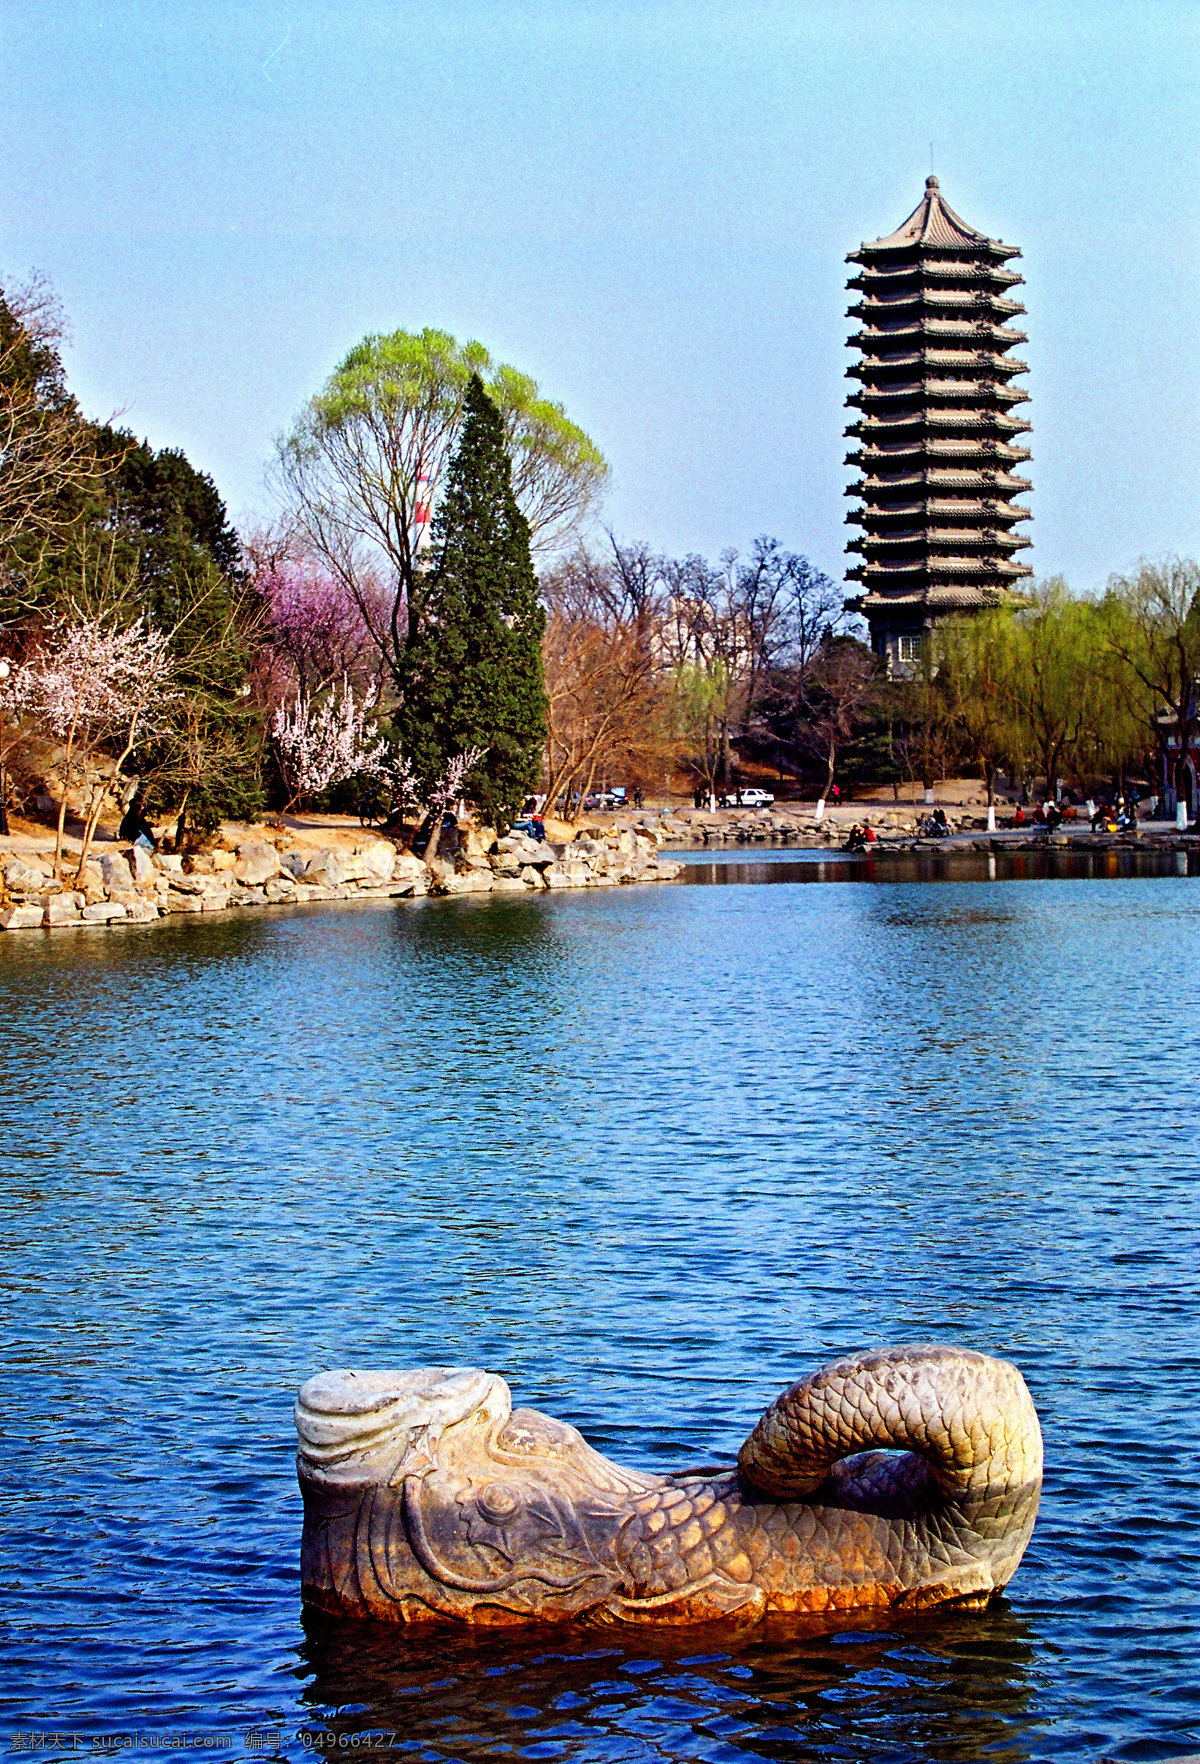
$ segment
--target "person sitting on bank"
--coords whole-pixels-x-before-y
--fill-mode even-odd
[[[132,798],[119,827],[118,838],[152,851],[157,849],[157,840],[144,814],[144,793],[138,789]]]
[[[1013,825],[1024,825],[1026,821],[1026,816],[1023,808],[1019,802],[1013,817]]]

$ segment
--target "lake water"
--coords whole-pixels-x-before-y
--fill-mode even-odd
[[[1196,1022],[1200,993],[1200,891],[1192,877],[648,888],[169,920],[135,931],[6,935],[0,944],[0,1132],[4,1257],[4,1413],[0,1732],[90,1749],[97,1736],[206,1737],[287,1757],[362,1749],[382,1729],[396,1758],[443,1764],[519,1759],[740,1764],[763,1760],[1157,1760],[1200,1750]],[[1047,1442],[1047,1487],[1034,1541],[1007,1597],[984,1613],[836,1623],[804,1634],[383,1633],[301,1617],[291,1401],[298,1382],[324,1366],[469,1363],[504,1373],[517,1399],[574,1422],[601,1449],[633,1465],[668,1468],[729,1458],[770,1398],[801,1372],[863,1345],[944,1338],[1013,1357],[1035,1393]]]

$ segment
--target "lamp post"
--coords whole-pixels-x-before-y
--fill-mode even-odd
[[[3,750],[0,748],[0,836],[8,837],[9,833],[9,826],[7,814],[7,784]],[[6,660],[0,659],[0,683],[8,680],[11,670],[10,663]]]

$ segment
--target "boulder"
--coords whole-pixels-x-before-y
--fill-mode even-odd
[[[280,873],[280,860],[275,848],[264,841],[246,841],[238,846],[233,867],[233,874],[237,882],[245,888],[258,887]]]
[[[263,887],[254,887],[236,886],[231,891],[228,898],[228,906],[265,906],[267,902],[267,895]]]
[[[122,852],[104,852],[99,859],[99,865],[105,888],[110,892],[115,889],[129,891],[133,885],[133,875]]]
[[[376,840],[364,849],[360,855],[364,878],[371,883],[386,883],[391,881],[397,870],[397,852],[395,846],[385,840]]]
[[[303,871],[303,882],[311,886],[330,888],[336,887],[346,879],[346,870],[340,854],[330,849],[325,849],[318,852],[310,858]]]
[[[127,906],[127,921],[135,923],[148,923],[157,920],[160,915],[158,907],[154,904],[145,900],[139,899]]]
[[[79,924],[79,909],[76,903],[81,897],[76,894],[52,894],[42,909],[42,924],[47,924],[52,929],[61,924]]]
[[[268,880],[264,886],[263,893],[267,902],[276,904],[295,899],[296,885],[289,876],[280,876]]]
[[[200,896],[211,888],[211,878],[203,876],[184,875],[180,874],[170,877],[170,888],[172,892]]]
[[[549,842],[531,842],[523,854],[523,862],[535,868],[545,868],[558,861],[559,854]]]
[[[168,913],[202,913],[202,899],[199,893],[185,893],[173,887],[168,894],[166,904]]]
[[[550,866],[541,872],[546,886],[552,889],[559,889],[586,886],[591,872],[586,864],[567,860]]]
[[[595,858],[603,855],[607,856],[607,847],[603,842],[584,835],[578,835],[570,848],[572,854],[586,859]]]
[[[468,857],[482,857],[487,855],[496,840],[496,830],[490,827],[477,826],[471,823],[462,832],[461,847]]]
[[[150,852],[141,846],[136,845],[131,848],[127,859],[135,885],[142,887],[152,884],[155,879],[156,871]]]
[[[9,891],[15,894],[39,893],[45,891],[51,885],[51,878],[37,865],[25,857],[18,855],[11,858],[4,868],[4,878]]]
[[[97,902],[84,907],[81,917],[85,923],[106,923],[125,919],[128,911],[123,904],[115,902]]]
[[[215,851],[211,854],[212,862],[212,872],[218,874],[235,870],[238,862],[238,853],[230,850],[221,849]]]
[[[436,893],[448,895],[456,895],[474,893],[490,892],[496,884],[496,880],[489,871],[469,869],[462,873],[454,872],[439,878],[436,884]]]
[[[298,878],[303,874],[311,854],[298,847],[292,847],[280,854],[279,861],[282,871],[294,879]]]
[[[0,909],[0,929],[9,930],[31,929],[40,927],[43,922],[43,908],[40,904],[28,903],[13,905]]]
[[[495,874],[492,879],[491,888],[496,892],[519,892],[523,894],[528,892],[526,885],[519,875]]]
[[[75,879],[77,887],[85,893],[90,904],[102,904],[107,893],[102,872],[96,863],[88,862]]]
[[[427,880],[426,867],[421,859],[411,852],[396,852],[393,878],[398,880],[408,878],[415,880],[422,879]]]
[[[182,874],[183,860],[181,854],[156,852],[154,856],[154,865],[161,871],[173,877]]]

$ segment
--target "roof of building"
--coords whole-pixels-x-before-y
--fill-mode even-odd
[[[919,205],[892,234],[864,244],[861,249],[868,252],[898,250],[924,245],[945,248],[983,248],[1000,246],[1000,242],[971,227],[944,200],[937,177],[932,175],[926,179],[925,192]]]

